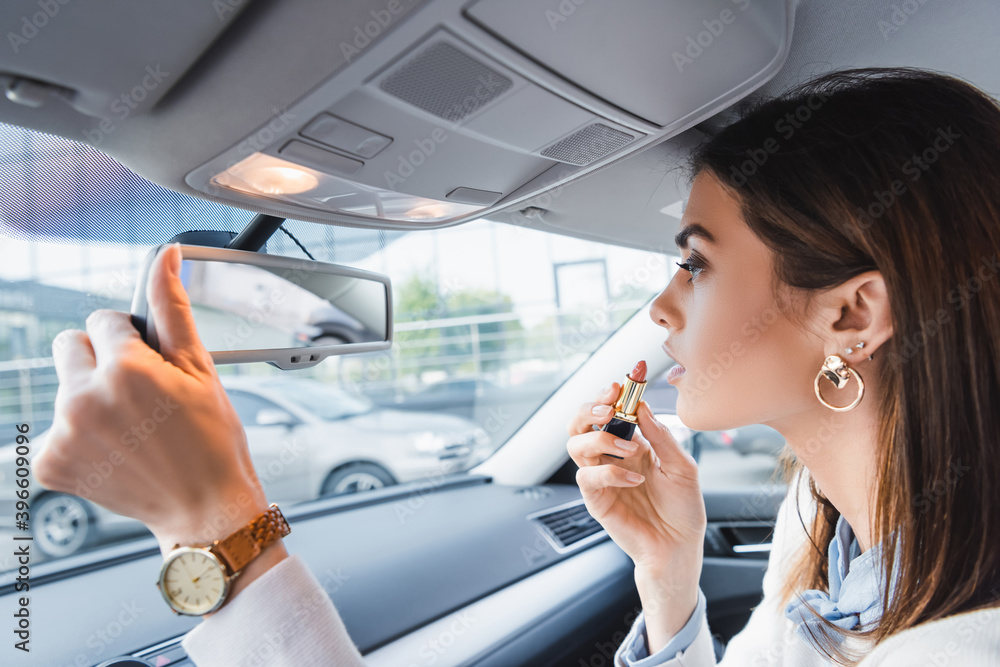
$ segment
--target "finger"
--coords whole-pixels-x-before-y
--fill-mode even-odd
[[[649,451],[652,462],[652,466],[655,470],[660,468],[660,459],[656,452],[652,447],[648,439],[643,436],[637,427],[633,435],[633,441],[639,443],[640,447],[643,451]]]
[[[622,439],[603,431],[592,431],[572,437],[567,444],[567,448],[572,459],[580,467],[591,465],[586,462],[588,458],[593,459],[603,454],[612,455],[622,459],[633,455],[639,451],[639,443]]]
[[[620,390],[618,383],[612,383],[599,394],[596,402],[588,402],[583,404],[579,410],[570,420],[567,424],[567,431],[570,436],[585,433],[592,430],[594,425],[602,425],[608,423],[613,415],[613,405]]]
[[[181,256],[180,246],[175,243],[163,249],[153,261],[147,286],[147,302],[156,327],[161,356],[187,372],[208,371],[214,367],[211,357],[203,345],[198,335],[188,295],[180,278]]]
[[[60,385],[70,386],[82,382],[96,366],[96,356],[90,340],[84,331],[71,329],[60,332],[53,341],[52,346],[53,362]]]
[[[645,480],[642,475],[611,464],[606,465],[584,467],[579,469],[576,474],[577,483],[583,493],[592,493],[608,487],[636,487]]]
[[[649,443],[653,451],[664,464],[676,465],[682,462],[688,463],[687,455],[665,425],[656,420],[648,403],[641,401],[637,415],[639,428],[645,438]]]
[[[127,313],[103,309],[92,312],[86,320],[87,333],[98,365],[104,366],[111,363],[134,350],[137,346],[146,347]]]

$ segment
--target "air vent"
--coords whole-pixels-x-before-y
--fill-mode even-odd
[[[541,154],[552,159],[580,166],[589,164],[621,148],[634,140],[634,136],[599,123],[595,123],[551,145],[543,150]]]
[[[557,552],[562,553],[580,548],[607,535],[604,529],[588,512],[582,499],[568,504],[555,507],[530,515],[529,519],[536,521]]]
[[[458,122],[497,99],[514,84],[511,80],[448,43],[440,42],[428,48],[404,64],[381,82],[380,89],[429,113],[452,122]]]

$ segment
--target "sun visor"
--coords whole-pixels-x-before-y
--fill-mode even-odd
[[[6,32],[4,48],[0,49],[0,77],[8,100],[31,107],[41,106],[54,97],[70,105],[79,113],[115,123],[152,108],[252,0],[172,0],[168,2],[139,2],[135,0],[105,0],[93,4],[66,0],[6,0],[2,12]]]
[[[627,112],[663,127],[733,92],[768,68],[779,52],[784,36],[785,4],[778,2],[752,3],[748,0],[686,2],[664,2],[660,0],[634,0],[627,2],[586,3],[570,0],[540,6],[536,0],[479,0],[466,11],[469,17],[516,49],[581,88]]]

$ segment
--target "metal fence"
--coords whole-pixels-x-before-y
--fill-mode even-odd
[[[488,378],[502,386],[512,382],[515,369],[520,365],[533,366],[535,371],[553,378],[565,377],[645,302],[636,300],[588,310],[552,311],[544,314],[544,324],[527,329],[520,326],[521,316],[514,312],[396,323],[394,345],[390,350],[358,356],[338,366],[333,379],[367,392],[396,390],[407,379],[410,388],[421,383],[428,370],[436,371],[436,377],[461,377]],[[0,446],[13,438],[15,423],[29,422],[36,435],[51,425],[58,381],[51,357],[0,361]]]

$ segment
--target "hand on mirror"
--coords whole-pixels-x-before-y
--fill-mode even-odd
[[[88,317],[85,331],[63,330],[53,343],[53,358],[59,380],[53,425],[32,463],[37,481],[48,489],[79,495],[111,511],[143,522],[155,535],[164,554],[175,544],[204,544],[231,534],[269,507],[251,461],[244,430],[220,382],[212,360],[197,335],[188,297],[178,276],[182,254],[176,244],[165,248],[155,260],[147,286],[147,299],[159,329],[160,353],[146,346],[125,312],[97,310]]]

